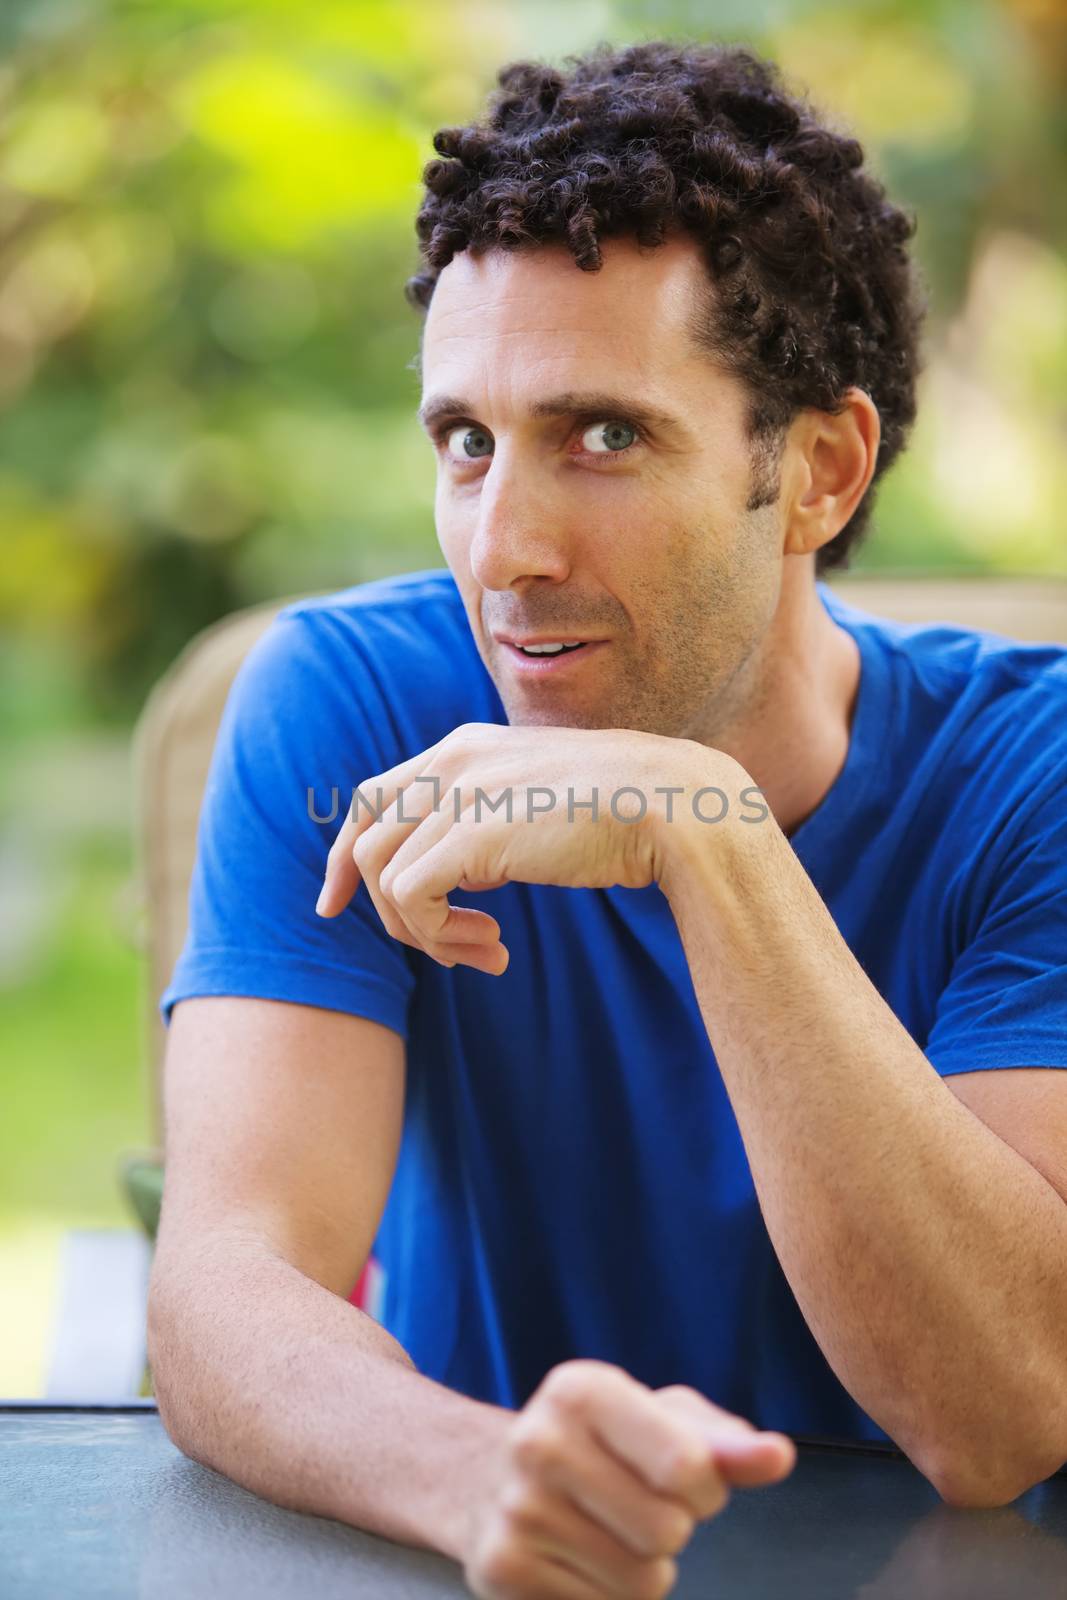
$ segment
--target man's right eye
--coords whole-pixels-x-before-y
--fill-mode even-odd
[[[466,424],[450,429],[445,438],[446,452],[452,460],[459,462],[467,462],[481,458],[492,453],[493,438],[486,430]]]

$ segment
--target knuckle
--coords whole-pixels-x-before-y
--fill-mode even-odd
[[[593,1364],[579,1361],[561,1363],[549,1372],[542,1385],[542,1393],[558,1412],[571,1417],[585,1414],[596,1382],[597,1369]]]
[[[402,871],[394,874],[390,877],[391,896],[395,904],[402,909],[409,909],[418,901],[420,894],[418,886],[411,878],[404,878]]]
[[[518,1467],[529,1473],[543,1473],[561,1460],[565,1452],[565,1440],[560,1431],[536,1416],[525,1416],[515,1426],[512,1437],[512,1456]]]
[[[513,1539],[504,1534],[491,1541],[474,1564],[470,1575],[479,1587],[479,1592],[487,1593],[495,1600],[516,1600],[527,1592],[527,1581],[529,1573],[529,1556]]]
[[[404,921],[395,911],[390,900],[382,892],[379,887],[372,896],[383,925],[390,936],[399,941],[417,948],[420,948]]]
[[[527,1537],[543,1531],[546,1521],[543,1504],[531,1491],[528,1483],[517,1477],[508,1479],[499,1495],[497,1503],[505,1525],[515,1533]]]
[[[735,1417],[727,1413],[725,1417],[729,1424],[728,1428],[716,1430],[716,1437],[722,1437],[727,1440],[736,1439],[738,1435],[752,1435],[758,1431],[755,1425],[747,1419],[742,1417]]]
[[[368,828],[358,835],[352,847],[352,857],[358,867],[369,863],[372,859],[375,846],[375,841],[372,827]]]
[[[687,1488],[699,1482],[709,1471],[706,1453],[690,1443],[678,1443],[667,1453],[662,1466],[662,1487],[670,1489]]]
[[[665,1557],[645,1565],[630,1589],[634,1600],[664,1600],[674,1587],[677,1580],[678,1572],[677,1564],[669,1558]]]
[[[730,1498],[730,1489],[719,1473],[710,1474],[700,1497],[700,1516],[704,1519],[717,1515],[725,1508]]]
[[[707,1398],[694,1388],[683,1384],[672,1384],[656,1391],[659,1397],[669,1399],[684,1400],[688,1402],[699,1402],[703,1407],[708,1405]]]
[[[680,1506],[666,1508],[660,1515],[653,1535],[656,1554],[671,1556],[678,1554],[690,1541],[696,1525],[695,1518]]]

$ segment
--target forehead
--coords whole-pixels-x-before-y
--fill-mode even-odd
[[[598,376],[588,363],[626,368],[635,380],[648,382],[680,361],[708,361],[693,340],[692,327],[707,290],[707,273],[695,244],[689,238],[675,238],[656,248],[641,248],[630,238],[608,239],[602,245],[603,264],[597,272],[582,271],[565,245],[550,244],[512,252],[494,249],[477,256],[463,250],[441,272],[427,313],[422,350],[423,378],[451,384],[464,372],[470,384],[504,371],[544,372],[547,365],[559,379],[567,367],[568,387],[594,387]]]

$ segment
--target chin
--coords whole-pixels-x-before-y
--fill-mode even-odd
[[[609,713],[586,712],[563,706],[554,707],[549,705],[533,706],[518,699],[501,695],[510,726],[538,726],[584,728],[591,730],[620,726]]]

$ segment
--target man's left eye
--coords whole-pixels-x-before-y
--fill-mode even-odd
[[[618,453],[630,447],[638,439],[637,431],[632,425],[617,421],[599,421],[584,431],[581,437],[582,448],[591,453]]]

